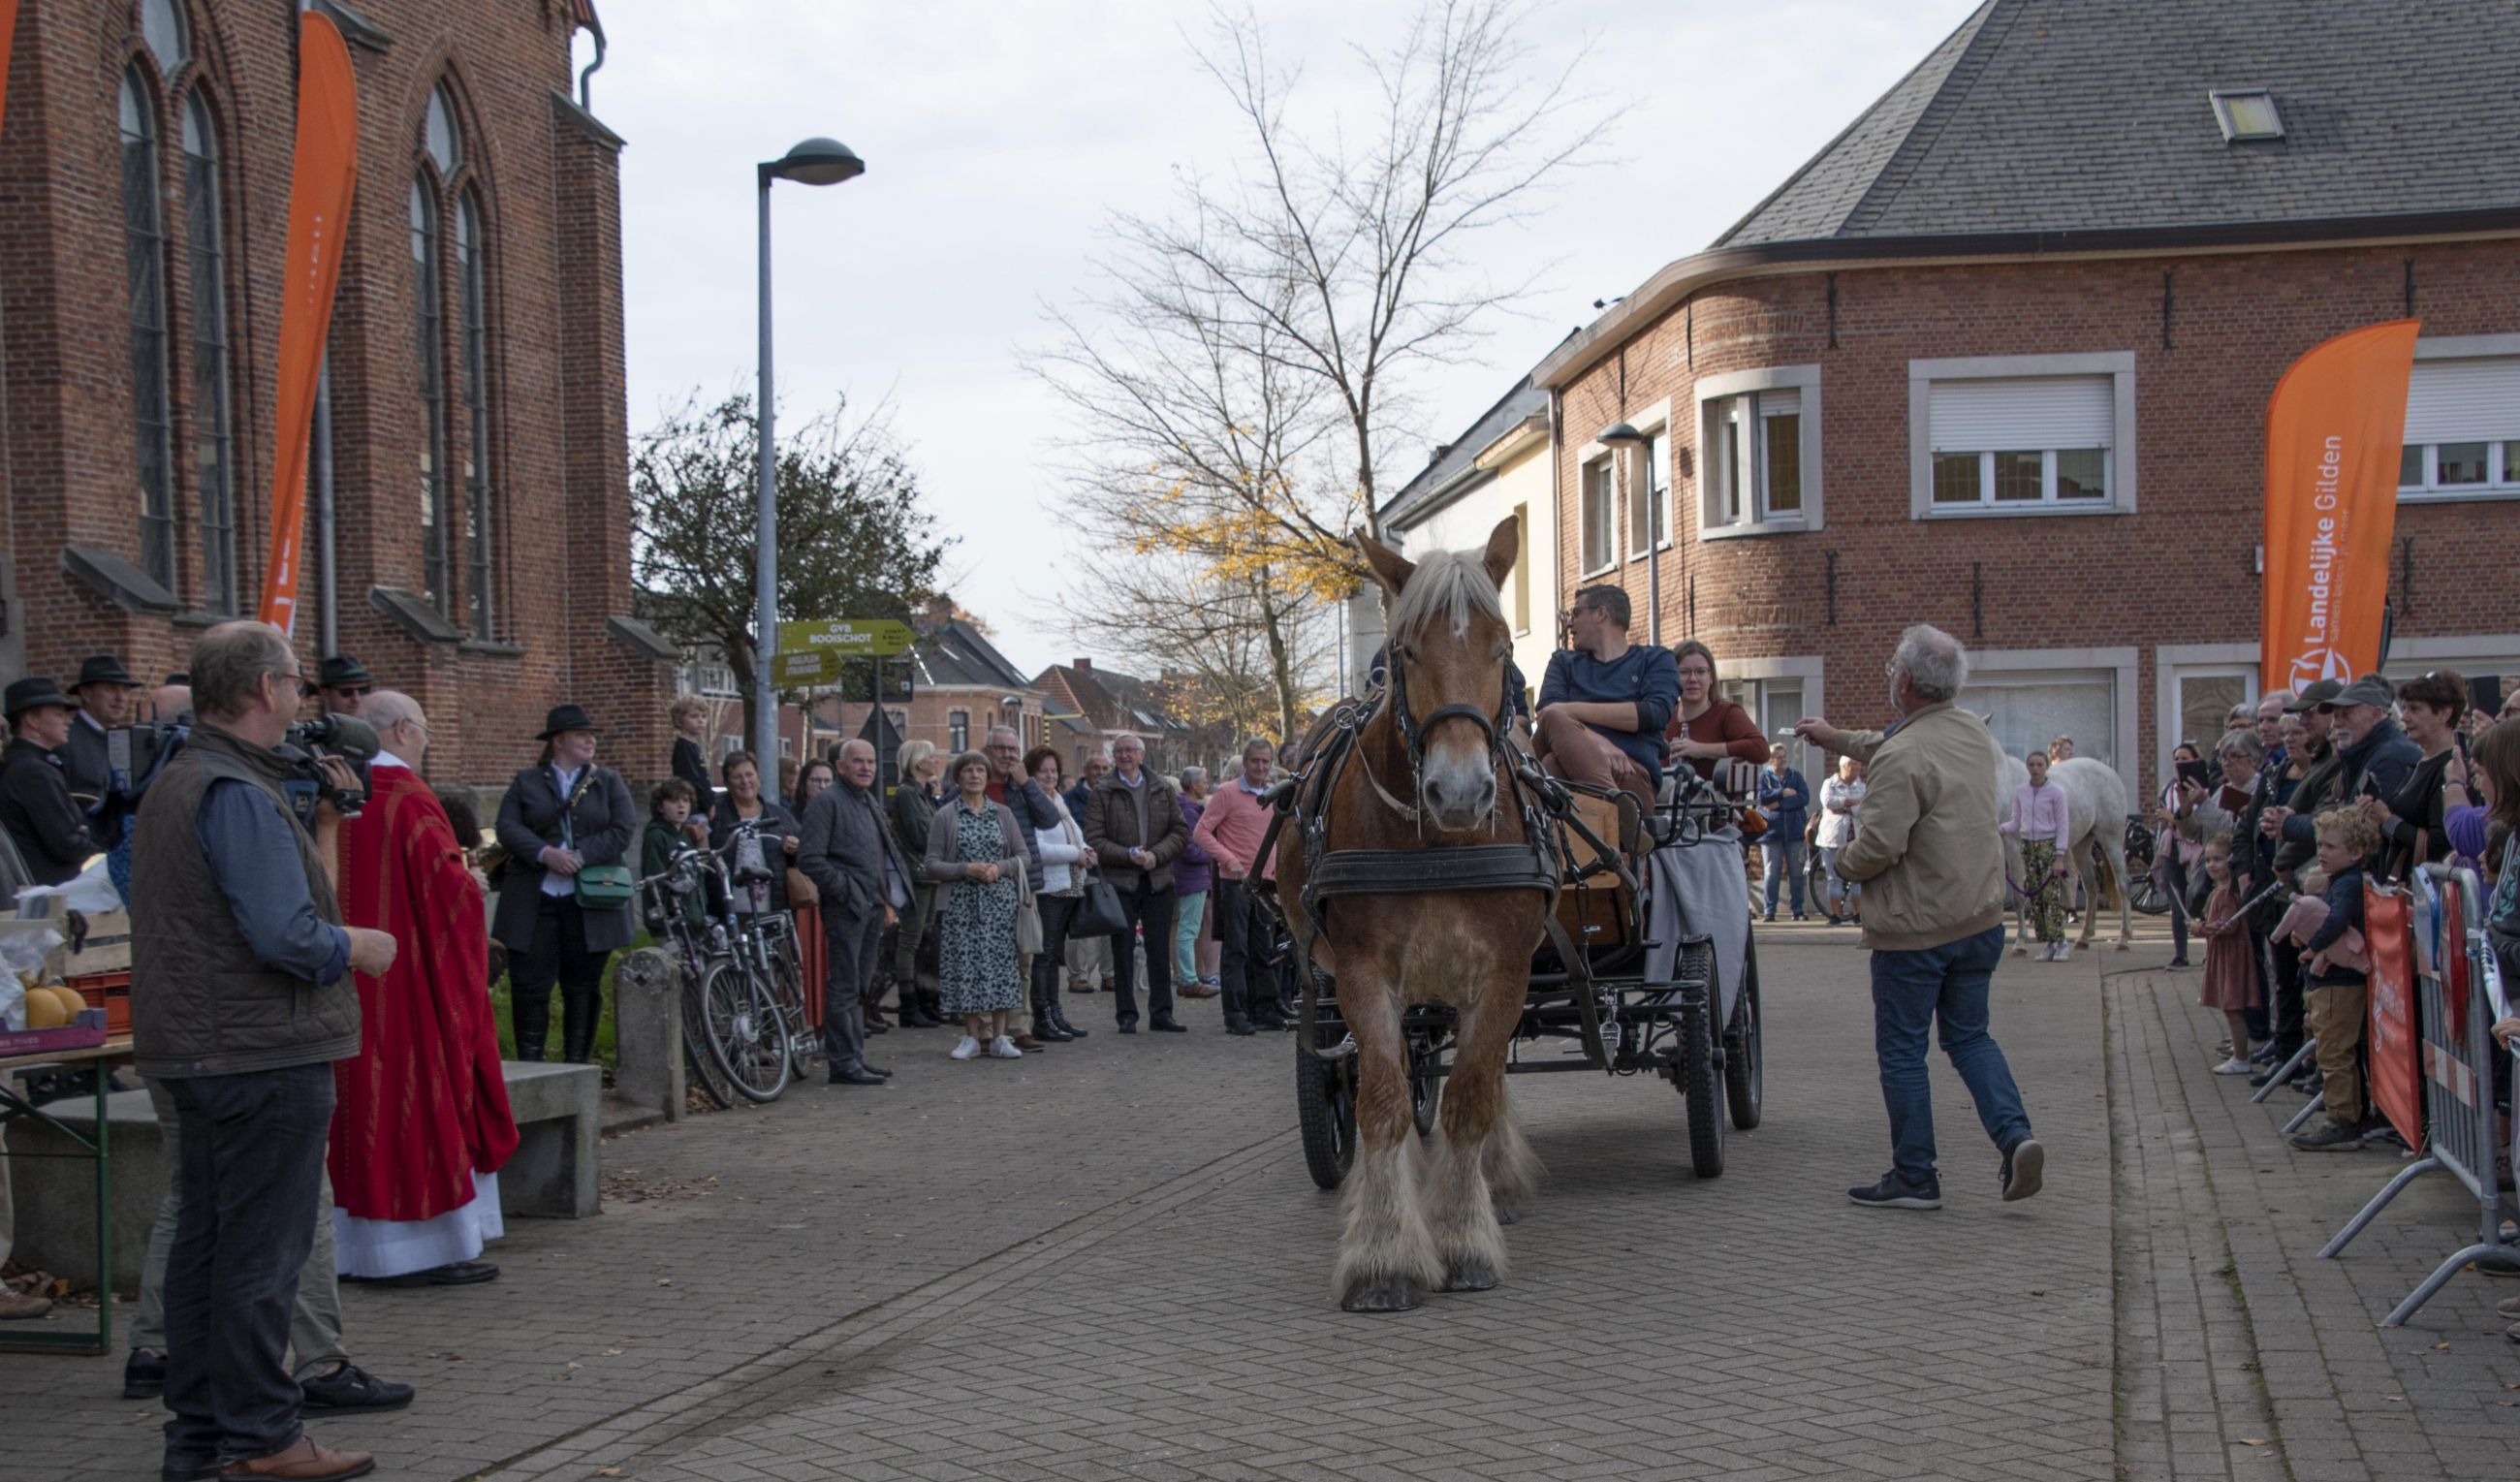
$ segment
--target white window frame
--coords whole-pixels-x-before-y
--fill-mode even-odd
[[[1644,561],[1649,553],[1638,536],[1637,511],[1641,501],[1659,495],[1660,509],[1647,508],[1659,526],[1658,550],[1673,550],[1671,490],[1676,467],[1668,397],[1624,419],[1654,442],[1622,450],[1618,462],[1627,476],[1616,484],[1626,495],[1618,506],[1617,531],[1624,561],[1631,562]]]
[[[2442,443],[2408,445],[2423,447],[2421,482],[2398,486],[2400,504],[2431,504],[2520,499],[2520,433],[2499,438],[2462,439],[2487,443],[2487,483],[2443,485],[2438,482],[2438,450]],[[2483,336],[2420,337],[2413,353],[2415,361],[2493,358],[2520,358],[2520,335],[2491,335]]]
[[[1825,526],[1821,434],[1822,407],[1821,367],[1817,363],[1754,369],[1700,377],[1693,388],[1694,408],[1696,530],[1700,540],[1729,539],[1822,530]],[[1736,522],[1718,518],[1714,509],[1711,404],[1769,389],[1794,389],[1800,399],[1798,438],[1801,483],[1801,510],[1781,515],[1768,513],[1764,484],[1754,467],[1745,517]],[[1764,462],[1764,438],[1752,438],[1755,457]]]
[[[1618,547],[1621,530],[1615,460],[1611,448],[1597,441],[1585,444],[1577,456],[1578,488],[1576,540],[1580,578],[1588,580],[1614,569],[1618,563]],[[1590,501],[1595,489],[1596,472],[1606,474],[1602,491],[1606,511],[1603,546],[1598,553],[1587,550],[1591,514]]]
[[[2261,651],[2254,643],[2161,645],[2154,650],[2155,683],[2154,690],[2155,778],[2166,783],[2173,773],[2173,751],[2181,739],[2175,723],[2182,714],[2181,687],[2183,680],[2244,677],[2249,704],[2263,697],[2260,686]],[[2194,738],[2212,761],[2211,747],[2219,737]],[[2158,798],[2158,786],[2151,795],[2135,801],[2138,805]]]
[[[1766,682],[1792,681],[1802,686],[1804,714],[1808,716],[1826,716],[1824,680],[1826,659],[1819,655],[1761,656],[1747,657],[1728,655],[1719,662],[1719,693],[1722,685],[1736,682]],[[1768,735],[1772,746],[1778,743],[1776,736]]]
[[[1960,708],[1971,708],[1970,692],[1982,684],[1991,689],[2007,682],[2027,683],[2065,681],[2092,676],[2096,670],[2113,673],[2112,748],[2120,776],[2128,787],[2130,808],[2141,809],[2138,726],[2139,649],[2128,646],[2079,649],[1972,651],[1969,655],[1970,678],[1957,702]]]
[[[2136,357],[2133,351],[1923,359],[1909,362],[1912,515],[1915,520],[2126,516],[2137,512]],[[1967,380],[2000,380],[2106,375],[2113,379],[2112,444],[2103,462],[2109,497],[2099,501],[2059,501],[2052,498],[2055,460],[2051,449],[2043,460],[2043,489],[2048,493],[2040,502],[1993,503],[1990,462],[1980,463],[1986,499],[1976,504],[1936,504],[1932,498],[1931,393],[1934,382]],[[2131,746],[2120,755],[2133,756]]]

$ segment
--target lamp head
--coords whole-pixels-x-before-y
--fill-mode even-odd
[[[1623,420],[1597,433],[1596,442],[1606,445],[1631,444],[1642,445],[1649,440],[1646,435]]]
[[[843,144],[827,137],[815,137],[798,142],[779,160],[766,163],[761,167],[765,177],[789,180],[813,186],[826,186],[840,183],[863,174],[865,162]]]

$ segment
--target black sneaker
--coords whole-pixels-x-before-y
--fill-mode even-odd
[[[2321,1113],[2307,1127],[2289,1140],[2290,1145],[2299,1150],[2312,1151],[2352,1150],[2362,1147],[2363,1140],[2360,1130]]]
[[[1254,1035],[1256,1031],[1249,1019],[1238,1016],[1226,1019],[1225,1030],[1230,1035],[1245,1037]]]
[[[1938,1180],[1930,1177],[1921,1184],[1912,1184],[1894,1172],[1885,1175],[1875,1186],[1853,1188],[1848,1190],[1849,1200],[1862,1207],[1934,1210],[1942,1207]]]
[[[2008,1202],[2029,1198],[2041,1190],[2044,1181],[2044,1148],[2035,1139],[2025,1138],[2004,1151],[2000,1179],[2002,1200]]]
[[[136,1348],[128,1354],[123,1378],[123,1398],[132,1400],[155,1399],[162,1396],[166,1370],[166,1360],[162,1353],[150,1349]]]
[[[416,1394],[412,1386],[381,1380],[346,1360],[330,1372],[300,1382],[305,1409],[339,1414],[391,1411],[410,1406]]]

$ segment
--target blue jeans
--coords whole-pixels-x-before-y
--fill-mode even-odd
[[[1926,1057],[1928,1028],[1937,1028],[1940,1044],[1971,1095],[1983,1127],[1999,1148],[2006,1150],[2031,1135],[2030,1123],[2003,1055],[1989,1031],[1989,987],[2005,939],[2001,925],[1942,946],[1914,951],[1876,951],[1870,956],[1877,1062],[1892,1133],[1894,1173],[1912,1186],[1934,1178],[1936,1156]]]
[[[1773,917],[1778,909],[1779,876],[1790,882],[1791,913],[1798,918],[1805,914],[1804,885],[1805,843],[1798,832],[1788,832],[1782,838],[1773,837],[1778,831],[1772,827],[1771,837],[1763,838],[1759,844],[1762,854],[1766,915]]]

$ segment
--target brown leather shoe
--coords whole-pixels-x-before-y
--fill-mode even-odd
[[[374,1456],[367,1452],[332,1450],[318,1445],[310,1435],[302,1434],[295,1443],[284,1451],[264,1458],[229,1462],[219,1474],[224,1479],[277,1479],[281,1482],[337,1482],[365,1475],[374,1470]]]
[[[1017,1049],[1029,1053],[1047,1048],[1047,1042],[1039,1040],[1027,1032],[1013,1036],[1013,1043]]]

